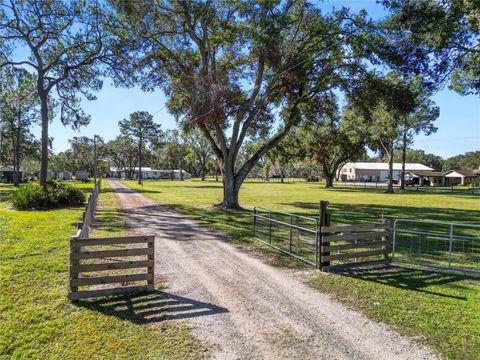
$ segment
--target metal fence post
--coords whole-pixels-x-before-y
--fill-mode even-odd
[[[289,238],[289,250],[291,254],[292,252],[292,233],[293,227],[292,229],[293,222],[293,218],[291,214],[290,216],[290,221]]]
[[[388,245],[384,246],[386,247],[382,247],[386,250],[386,252],[383,256],[383,259],[388,260]],[[390,229],[387,229],[387,236],[385,237],[381,237],[382,241],[386,241],[388,242],[389,237],[389,233]],[[390,223],[389,222],[389,220],[382,217],[382,221],[381,219],[382,224]]]
[[[298,256],[299,240],[299,236],[298,219],[300,218],[296,217],[296,255]]]
[[[394,222],[393,233],[392,251],[392,255],[391,262],[395,261],[394,260],[395,254],[396,236],[396,228],[398,219],[397,218]]]
[[[450,225],[449,248],[448,261],[448,267],[450,270],[451,266],[452,256],[453,238],[453,229],[454,225],[452,222]]]
[[[253,215],[253,235],[254,239],[256,235],[256,215],[257,211],[255,206],[254,208]]]
[[[271,215],[271,211],[269,211],[269,241],[271,246],[272,240],[272,228]]]

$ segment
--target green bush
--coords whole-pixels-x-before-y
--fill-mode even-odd
[[[14,208],[19,210],[42,209],[47,209],[56,207],[60,205],[80,205],[84,203],[84,196],[81,190],[70,184],[52,180],[47,181],[47,188],[46,192],[38,183],[30,183],[19,187],[13,192],[11,198]]]
[[[64,205],[79,205],[83,204],[85,199],[83,193],[80,189],[69,183],[57,181],[56,187],[52,187],[53,191],[56,195],[58,200],[58,203]]]

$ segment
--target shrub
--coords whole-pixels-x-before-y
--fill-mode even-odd
[[[14,208],[19,210],[42,209],[47,209],[56,207],[59,205],[79,205],[84,203],[84,196],[81,190],[70,184],[54,180],[50,180],[46,183],[48,187],[46,191],[37,183],[30,183],[19,187],[13,192],[11,198]]]
[[[57,182],[60,184],[56,188],[52,188],[57,197],[59,204],[66,205],[79,205],[83,204],[85,199],[83,193],[80,189],[76,187],[71,184],[67,183]]]
[[[21,210],[37,209],[41,209],[50,208],[56,206],[58,202],[56,198],[51,191],[44,191],[40,185],[35,183],[31,183],[22,186],[16,189],[12,194],[11,198],[14,208]]]

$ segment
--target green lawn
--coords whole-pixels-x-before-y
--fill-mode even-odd
[[[188,327],[172,322],[156,321],[147,325],[145,319],[135,305],[145,306],[152,299],[148,297],[136,299],[113,299],[72,304],[67,300],[68,258],[68,238],[75,233],[77,221],[81,218],[82,208],[69,208],[45,211],[14,211],[7,200],[0,204],[0,358],[25,359],[111,359],[115,358],[130,359],[176,359],[195,358],[200,356],[202,348],[191,335]],[[111,227],[98,229],[104,234],[110,233],[117,224],[117,233],[121,232],[122,217],[110,217],[116,204],[110,204],[108,195],[101,194],[101,204]],[[93,184],[78,184],[87,192],[91,191]],[[0,192],[12,191],[2,186]]]
[[[399,331],[427,344],[444,356],[453,359],[480,359],[480,284],[478,280],[456,275],[448,275],[412,269],[392,268],[391,270],[349,272],[335,275],[318,273],[312,276],[311,285],[362,311],[369,317],[394,325]],[[366,221],[377,221],[383,216],[387,218],[414,218],[426,220],[447,221],[478,224],[480,217],[480,196],[467,194],[431,193],[408,191],[391,195],[375,189],[335,189],[327,190],[317,183],[249,183],[242,185],[240,200],[242,206],[250,210],[257,206],[314,217],[318,217],[319,200],[328,200],[333,223],[356,223]],[[231,241],[246,246],[258,248],[270,255],[266,258],[276,264],[294,266],[302,266],[288,258],[277,254],[252,240],[252,217],[250,212],[220,211],[211,205],[221,202],[222,193],[221,184],[213,181],[204,182],[196,181],[145,181],[143,188],[134,181],[124,181],[127,185],[162,203],[180,211],[204,224],[227,234]]]

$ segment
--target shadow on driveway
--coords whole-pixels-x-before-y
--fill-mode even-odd
[[[80,301],[76,305],[108,315],[113,316],[139,324],[154,323],[169,320],[175,320],[214,315],[224,313],[229,313],[228,309],[212,304],[198,301],[184,297],[160,291],[156,291],[152,293],[132,295],[124,295],[96,300]]]

